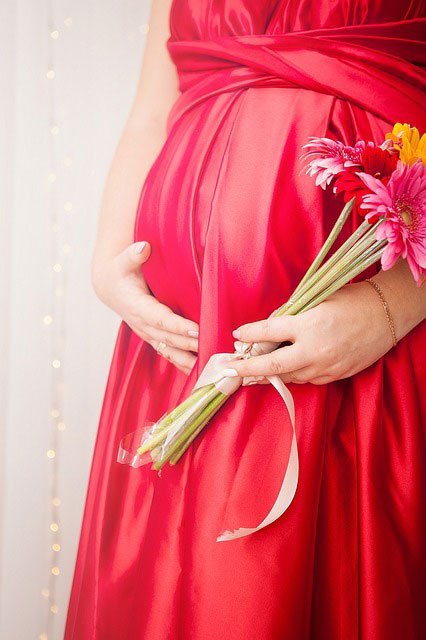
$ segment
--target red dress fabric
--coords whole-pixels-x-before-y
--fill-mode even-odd
[[[424,129],[424,3],[420,0],[174,0],[170,15],[171,36],[167,46],[179,73],[181,93],[169,114],[167,139],[145,179],[136,213],[135,240],[150,240],[153,254],[142,270],[154,295],[176,312],[200,323],[199,358],[188,378],[122,323],[118,333],[96,439],[64,640],[284,640],[384,640],[426,638],[426,400],[425,323],[420,324],[379,361],[353,377],[324,385],[289,385],[295,400],[300,466],[299,486],[292,504],[278,521],[250,536],[229,542],[215,542],[222,530],[258,524],[275,501],[289,453],[291,431],[287,410],[272,385],[240,388],[174,467],[165,466],[160,477],[149,466],[136,469],[115,462],[121,437],[146,421],[157,419],[187,395],[212,352],[233,350],[232,330],[241,324],[263,318],[288,297],[322,244],[341,207],[341,201],[318,188],[301,170],[299,156],[308,136],[331,136],[352,145],[359,138],[380,142],[396,120]],[[355,214],[346,224],[343,236],[360,223]]]

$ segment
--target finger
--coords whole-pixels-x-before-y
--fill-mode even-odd
[[[236,339],[246,342],[252,342],[269,341],[276,342],[293,341],[296,337],[296,332],[299,322],[297,317],[288,315],[290,316],[272,317],[256,322],[242,325],[232,333]]]
[[[332,378],[329,376],[320,376],[315,378],[309,381],[312,384],[317,385],[321,385],[328,384],[332,382],[333,382],[333,378]]]
[[[197,323],[189,319],[183,317],[175,313],[168,307],[151,296],[149,300],[141,300],[140,317],[144,319],[147,324],[156,329],[168,332],[197,338],[199,332]]]
[[[287,372],[279,375],[281,379],[286,385],[287,383],[304,384],[310,382],[312,375],[310,372],[310,367],[303,367],[297,370]]]
[[[149,326],[145,326],[144,331],[149,337],[157,342],[163,342],[167,345],[182,350],[198,353],[198,339],[188,336],[184,336],[160,330]]]
[[[196,357],[188,351],[181,350],[167,345],[161,349],[160,355],[173,364],[179,368],[192,369],[196,361]],[[159,343],[154,341],[154,347],[157,351]]]
[[[184,367],[175,362],[172,362],[170,363],[187,376],[191,373],[192,367]]]
[[[150,244],[146,241],[142,241],[140,242],[132,243],[118,255],[116,259],[125,271],[134,271],[141,265],[147,261],[150,256],[151,252]]]
[[[261,376],[257,376],[253,377],[249,377],[243,378],[243,381],[242,386],[248,386],[258,384],[264,384],[265,382],[269,382],[267,379]]]
[[[170,360],[171,364],[172,364],[186,375],[188,376],[191,372],[193,365],[191,367],[187,366],[182,366],[177,362],[172,362],[172,360]],[[153,347],[153,349],[157,351],[158,344],[161,344],[155,340],[151,340],[146,337],[145,340],[147,342]],[[164,355],[161,353],[159,353],[159,355]]]
[[[297,344],[277,349],[269,354],[256,356],[246,359],[236,360],[227,362],[227,367],[222,372],[223,375],[228,377],[241,376],[263,376],[280,374],[296,370],[308,365],[308,359],[300,347]]]
[[[168,355],[167,359],[179,369],[188,376],[190,374],[193,367],[195,363],[196,358],[195,356],[191,359],[181,365],[179,356],[175,362],[173,352],[170,348],[167,355]],[[152,346],[155,351],[157,351],[158,347],[164,340],[156,340],[149,336],[145,330],[140,330],[134,325],[128,323],[132,331],[143,340]],[[163,355],[162,351],[159,355]]]
[[[174,365],[187,376],[189,376],[191,372],[191,369],[187,368],[184,368],[177,365]]]

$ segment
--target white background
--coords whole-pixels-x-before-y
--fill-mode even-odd
[[[96,299],[90,283],[90,263],[101,194],[111,158],[132,100],[141,63],[150,1],[142,0],[1,0],[0,5],[0,198],[0,508],[0,639],[5,640],[30,640],[48,636],[48,640],[62,638],[92,452],[107,375],[119,319]],[[60,529],[57,535],[50,531],[53,471],[57,473],[57,494],[61,501],[56,516]],[[54,564],[61,569],[49,599],[41,593],[52,579],[51,568]],[[46,457],[55,429],[59,442],[54,459]],[[61,552],[53,554],[51,544],[60,538]],[[56,404],[61,408],[60,418],[49,417]],[[57,73],[52,81],[46,77],[49,66]],[[43,324],[46,314],[54,317],[51,325]],[[59,221],[55,232],[52,227],[55,210]],[[57,421],[65,422],[65,430],[57,432]],[[48,181],[49,172],[58,176],[54,184]],[[52,366],[53,358],[61,361],[59,370]],[[52,266],[61,263],[62,271],[56,274]],[[51,29],[60,32],[56,40],[50,36]],[[72,203],[72,211],[64,211],[64,203]],[[59,612],[50,612],[52,598]],[[49,131],[52,126],[59,127],[56,136]],[[68,167],[64,158],[72,158]]]

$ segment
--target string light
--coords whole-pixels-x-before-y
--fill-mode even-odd
[[[57,104],[57,83],[52,81],[57,77],[58,67],[55,52],[60,41],[61,29],[55,25],[53,0],[48,0],[47,50],[48,54],[46,80],[50,81],[46,86],[49,111],[47,138],[50,170],[46,176],[49,187],[49,206],[51,218],[51,290],[50,311],[42,315],[42,322],[49,332],[51,355],[50,362],[51,370],[51,408],[49,414],[49,423],[50,427],[49,444],[46,448],[45,455],[48,461],[49,485],[50,489],[49,502],[48,539],[50,554],[50,564],[47,584],[41,588],[41,595],[47,602],[47,615],[44,628],[39,635],[39,640],[47,640],[54,637],[54,620],[57,616],[59,609],[56,599],[56,586],[61,572],[60,565],[61,539],[60,516],[59,511],[62,503],[58,490],[58,460],[60,456],[61,432],[65,431],[65,423],[62,417],[64,384],[62,367],[65,341],[65,312],[63,302],[66,289],[66,256],[71,255],[71,244],[65,236],[67,225],[64,214],[71,211],[73,207],[71,202],[58,200],[57,185],[61,183],[61,167],[71,167],[73,163],[71,156],[58,153],[57,145],[61,138],[62,120],[66,113],[66,107],[62,103]],[[68,16],[62,21],[66,28],[70,28],[73,23],[72,17]]]
[[[56,94],[58,82],[53,82],[61,70],[57,64],[55,49],[64,39],[63,34],[74,25],[72,16],[61,17],[62,23],[54,19],[54,7],[53,0],[48,0],[48,16],[47,43],[48,57],[45,73],[47,83],[48,101],[50,109],[47,134],[50,156],[49,171],[47,175],[49,194],[51,241],[50,267],[51,281],[51,298],[48,310],[41,318],[50,336],[51,357],[49,361],[51,377],[51,408],[49,413],[50,439],[45,451],[47,459],[49,478],[49,515],[48,526],[50,561],[47,579],[48,583],[40,589],[41,596],[47,601],[47,615],[44,629],[38,636],[39,640],[48,640],[54,637],[54,625],[59,609],[56,599],[57,582],[61,574],[60,553],[62,549],[60,509],[62,502],[58,492],[58,461],[60,457],[62,432],[67,429],[63,414],[63,395],[65,387],[63,376],[63,360],[65,340],[65,313],[63,301],[66,291],[67,259],[72,253],[73,243],[66,238],[67,226],[74,217],[69,215],[74,209],[73,203],[66,199],[69,195],[65,194],[59,200],[57,190],[62,183],[62,177],[74,163],[71,151],[63,149],[59,155],[57,146],[63,136],[64,125],[63,121],[67,114],[67,106],[61,102],[57,103]],[[145,36],[149,30],[149,23],[139,25],[139,33]],[[89,51],[96,48],[92,46]]]

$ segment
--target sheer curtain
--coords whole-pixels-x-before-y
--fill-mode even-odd
[[[3,0],[0,4],[1,57],[0,180],[1,207],[0,212],[0,510],[0,637],[12,640],[62,638],[66,610],[93,447],[106,378],[119,319],[96,300],[90,284],[90,261],[102,188],[111,158],[134,94],[148,25],[150,0]]]

